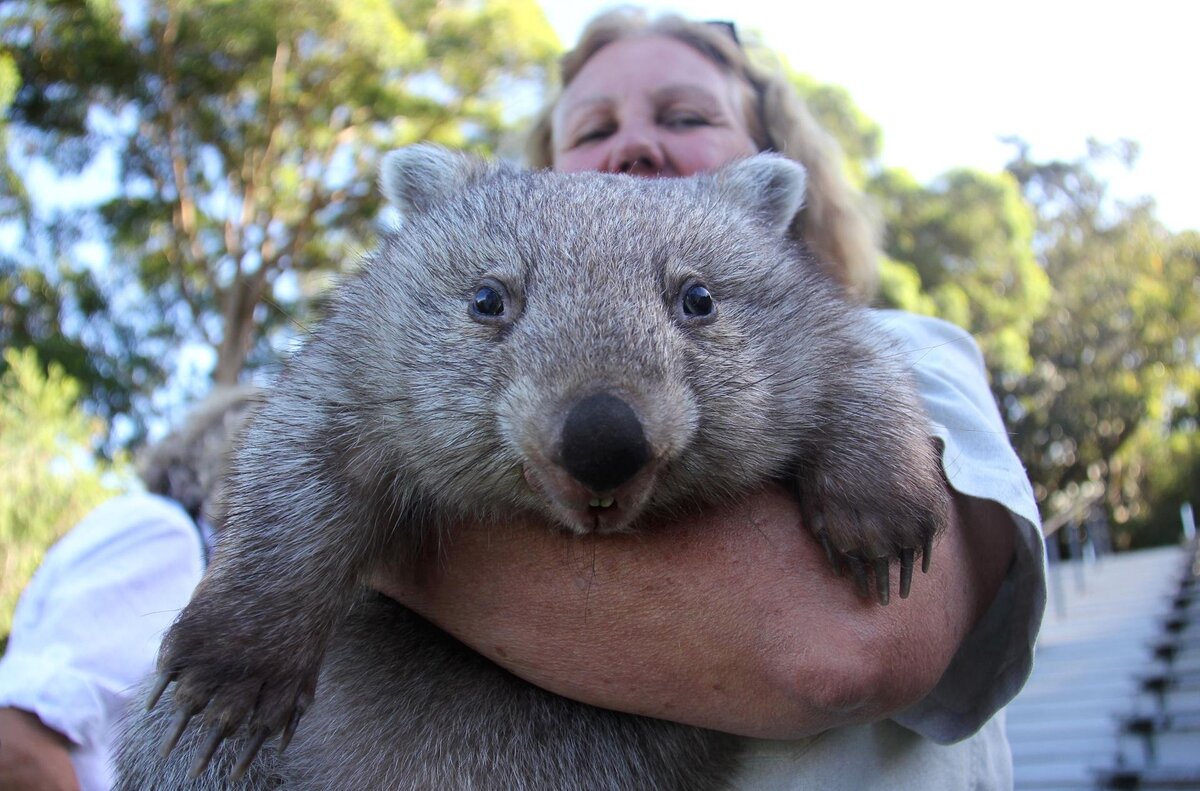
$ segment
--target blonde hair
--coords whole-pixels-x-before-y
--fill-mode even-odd
[[[149,491],[174,499],[195,519],[202,516],[215,528],[219,529],[223,514],[221,503],[222,482],[227,472],[234,443],[252,410],[260,401],[261,391],[251,387],[219,387],[194,408],[182,425],[159,442],[143,451],[138,460],[138,472]]]
[[[745,113],[750,134],[759,150],[777,152],[803,163],[808,173],[806,204],[793,225],[793,233],[810,247],[831,276],[853,296],[865,302],[873,295],[877,278],[879,233],[862,204],[862,197],[848,184],[842,169],[842,154],[835,140],[822,129],[782,73],[754,65],[729,28],[718,24],[690,21],[671,14],[651,19],[644,10],[627,6],[602,13],[587,25],[576,47],[560,59],[562,86],[564,90],[593,55],[607,45],[625,38],[656,35],[670,37],[688,45],[737,78],[745,88]],[[533,168],[553,167],[553,117],[561,92],[542,109],[526,140],[526,158]]]

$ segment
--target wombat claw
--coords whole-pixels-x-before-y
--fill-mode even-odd
[[[311,702],[311,695],[306,695],[302,694],[297,700],[290,718],[281,735],[279,749],[281,753],[285,751],[292,740],[301,717]]]
[[[247,742],[237,759],[236,763],[229,776],[231,781],[239,780],[245,773],[263,745],[270,735],[269,731],[265,729],[259,729]]]
[[[148,712],[154,709],[166,688],[176,678],[175,672],[165,671],[158,674],[155,683],[150,692],[147,703],[146,710]]]
[[[881,605],[885,605],[889,604],[890,598],[890,559],[884,556],[874,558],[873,563],[876,579],[876,587],[878,600]]]
[[[180,709],[176,714],[172,721],[170,728],[160,747],[160,754],[164,759],[168,756],[177,744],[180,738],[186,729],[188,724],[195,713],[196,709]]]
[[[915,550],[908,548],[904,548],[901,553],[900,576],[900,582],[899,595],[903,598],[907,598],[910,592],[912,579]],[[928,557],[928,552],[926,552],[924,557]]]
[[[189,778],[197,779],[207,767],[219,746],[229,733],[231,729],[225,723],[217,723],[210,729],[201,749],[189,770]]]
[[[210,728],[189,770],[189,778],[196,779],[205,771],[222,742],[237,730],[238,724],[221,719]],[[231,782],[240,779],[248,769],[264,744],[272,734],[272,728],[260,726],[252,731],[244,745],[229,776]],[[181,706],[172,719],[168,730],[159,748],[160,755],[165,759],[175,748],[193,718],[204,706]],[[296,697],[290,714],[280,736],[279,753],[284,752],[295,733],[300,719],[312,701],[313,694],[302,691]],[[153,710],[168,686],[179,677],[176,671],[164,671],[157,676],[149,694],[146,710]]]
[[[838,577],[842,576],[842,569],[840,563],[838,562],[837,555],[832,543],[825,532],[821,531],[816,534],[821,543],[826,554],[827,559],[834,572]]]
[[[860,558],[850,555],[845,555],[845,561],[851,572],[854,580],[856,589],[859,595],[865,598],[869,596],[866,566]]]
[[[849,569],[855,582],[856,589],[860,596],[866,598],[870,596],[868,564],[874,572],[877,602],[881,605],[888,605],[890,601],[890,557],[883,555],[867,559],[837,550],[825,531],[817,531],[815,536],[821,544],[831,568],[838,577],[843,576],[844,567]],[[903,548],[900,553],[899,596],[906,599],[910,594],[916,551],[912,548]],[[923,573],[928,573],[932,549],[932,535],[924,539],[921,568]]]

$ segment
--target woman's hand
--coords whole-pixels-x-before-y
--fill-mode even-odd
[[[417,584],[397,574],[377,573],[373,584],[524,679],[562,695],[599,706],[762,738],[798,738],[832,727],[881,719],[922,698],[937,682],[961,642],[994,595],[1012,557],[1012,528],[1000,506],[959,498],[958,517],[936,543],[929,575],[916,574],[910,597],[882,606],[856,595],[852,581],[834,576],[821,548],[801,525],[798,503],[781,489],[771,486],[742,504],[724,506],[677,522],[645,526],[637,535],[573,538],[532,520],[497,528],[466,526],[451,539],[441,563]]]
[[[0,708],[0,788],[27,791],[79,791],[79,785],[69,753],[69,743],[65,737],[44,725],[34,714],[16,708]]]

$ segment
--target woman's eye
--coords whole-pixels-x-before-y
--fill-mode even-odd
[[[575,136],[575,144],[578,145],[601,140],[609,136],[613,131],[610,127],[604,126],[587,130]]]
[[[669,128],[684,129],[710,125],[707,119],[702,116],[692,114],[671,115],[663,119],[662,123]]]

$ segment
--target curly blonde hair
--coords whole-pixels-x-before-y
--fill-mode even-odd
[[[219,387],[195,407],[181,426],[141,453],[138,460],[138,472],[149,491],[175,500],[195,519],[202,516],[215,528],[219,529],[223,514],[221,503],[222,482],[226,474],[234,443],[252,410],[261,400],[261,391],[252,387]]]
[[[625,38],[656,35],[672,38],[694,48],[744,85],[744,111],[751,136],[760,151],[774,151],[801,162],[809,173],[806,204],[793,225],[793,233],[811,248],[833,278],[853,296],[865,302],[873,295],[877,280],[879,232],[864,207],[862,196],[851,187],[843,174],[841,150],[832,137],[822,129],[782,73],[755,65],[727,25],[691,21],[671,14],[651,18],[644,9],[624,7],[602,13],[588,23],[576,47],[560,60],[562,89],[567,87],[591,57],[608,44]],[[553,119],[561,92],[542,108],[526,140],[526,158],[533,168],[553,167]]]

